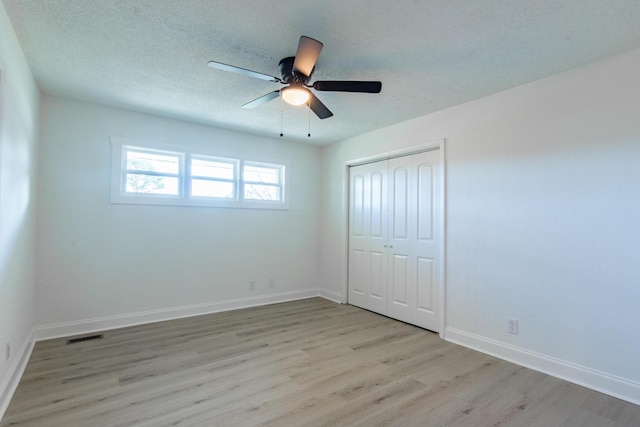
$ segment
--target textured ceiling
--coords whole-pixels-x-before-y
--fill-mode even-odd
[[[282,111],[285,138],[317,144],[326,144],[438,110],[593,62],[640,46],[640,0],[430,0],[280,0],[276,1],[258,0],[2,0],[41,90],[49,94],[89,101],[276,137],[280,132]],[[254,110],[241,109],[241,105],[277,88],[278,84],[208,68],[207,61],[213,60],[278,76],[278,60],[295,53],[300,34],[312,37],[325,43],[312,80],[381,80],[384,84],[380,95],[315,92],[335,115],[322,121],[311,115],[311,139],[307,138],[309,116],[305,107],[282,106],[278,99]]]

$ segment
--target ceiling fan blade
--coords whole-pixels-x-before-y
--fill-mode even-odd
[[[325,119],[333,116],[333,113],[316,97],[313,93],[309,92],[310,95],[309,104],[310,109],[321,119]]]
[[[250,102],[243,105],[242,108],[252,109],[260,106],[278,97],[280,93],[280,90],[276,90],[260,97]]]
[[[378,93],[381,91],[382,83],[378,81],[317,81],[313,84],[313,88],[319,91],[331,91],[350,92],[373,93]]]
[[[269,81],[274,82],[281,82],[280,78],[249,70],[242,68],[218,62],[214,61],[209,61],[207,65],[212,68],[215,68],[220,70],[227,71],[247,76]]]
[[[316,40],[305,36],[301,36],[299,42],[293,66],[294,70],[308,77],[311,75],[315,65],[324,44]]]

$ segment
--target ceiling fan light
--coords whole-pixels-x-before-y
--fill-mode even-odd
[[[291,86],[286,88],[282,89],[281,94],[282,97],[288,104],[296,106],[306,104],[309,100],[309,93],[307,89],[300,87]]]

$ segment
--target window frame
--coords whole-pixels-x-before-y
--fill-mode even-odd
[[[153,144],[143,141],[120,137],[111,136],[112,155],[110,201],[113,204],[124,204],[232,208],[268,209],[285,210],[289,209],[288,180],[286,175],[289,163],[267,158],[249,160],[225,155],[228,153],[216,153],[209,149],[193,149],[186,147],[161,144]],[[145,152],[180,156],[178,195],[138,193],[131,193],[126,191],[126,177],[132,170],[127,169],[126,150],[140,151]],[[234,174],[235,198],[222,198],[202,196],[192,196],[192,180],[208,180],[222,182],[232,182],[227,180],[197,175],[193,176],[191,170],[193,159],[227,162],[232,162],[235,166]],[[277,201],[253,199],[244,199],[244,188],[245,184],[243,174],[245,165],[279,168],[279,184],[281,199]],[[166,176],[163,172],[157,176]]]
[[[120,165],[121,174],[120,181],[120,193],[135,197],[156,198],[180,198],[184,192],[185,182],[185,153],[160,149],[150,149],[146,147],[135,146],[127,144],[122,144],[122,149]],[[178,158],[178,173],[171,173],[131,169],[127,168],[128,160],[126,153],[130,151],[153,154],[158,154],[168,156],[174,156]],[[177,178],[178,182],[177,189],[179,194],[140,193],[126,191],[127,183],[127,175],[133,174],[162,177]]]
[[[212,156],[195,153],[189,153],[188,156],[186,176],[187,174],[189,178],[184,180],[187,182],[187,188],[185,193],[187,197],[194,200],[239,201],[240,199],[239,171],[241,166],[241,161],[238,159],[225,158],[217,156]],[[233,164],[234,168],[233,173],[233,178],[229,179],[209,177],[200,175],[193,175],[192,170],[192,161],[195,159],[209,161],[216,161],[220,163],[226,163]],[[230,182],[233,184],[234,192],[234,196],[231,198],[204,196],[193,196],[193,179],[216,182]]]
[[[247,201],[266,202],[274,202],[274,201],[255,199],[247,199],[245,195],[245,187],[247,184],[254,185],[260,185],[278,188],[282,197],[284,197],[284,183],[286,183],[285,170],[285,166],[283,165],[270,163],[251,161],[246,160],[241,163],[241,177],[240,179],[242,195],[243,200]],[[261,167],[263,168],[274,169],[278,171],[278,180],[277,184],[266,183],[259,181],[248,181],[245,177],[245,166]]]

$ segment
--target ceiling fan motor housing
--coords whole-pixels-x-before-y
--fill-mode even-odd
[[[295,57],[287,57],[280,60],[279,65],[279,69],[282,77],[282,81],[287,84],[298,84],[303,85],[307,85],[313,73],[313,69],[309,76],[306,76],[298,71],[294,70],[293,66]]]

